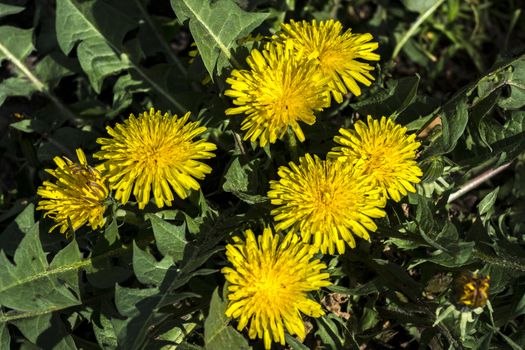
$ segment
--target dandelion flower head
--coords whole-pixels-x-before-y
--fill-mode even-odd
[[[226,115],[246,114],[245,118],[241,124],[241,130],[247,130],[243,139],[255,142],[259,140],[260,147],[264,147],[268,143],[274,143],[283,137],[289,126],[301,142],[305,140],[304,134],[299,124],[301,122],[311,125],[316,121],[315,113],[329,106],[329,92],[325,90],[326,79],[320,75],[313,62],[306,60],[301,56],[295,53],[291,45],[276,45],[267,42],[266,48],[261,51],[253,49],[247,59],[250,70],[234,70],[226,81],[231,87],[225,91],[225,95],[231,97],[235,106],[226,110]]]
[[[238,320],[238,331],[243,329],[248,325],[248,334],[251,339],[258,338],[264,340],[265,349],[270,349],[272,341],[285,345],[285,331],[302,339],[307,335],[300,313],[313,317],[319,317],[325,314],[320,304],[308,297],[307,293],[329,285],[329,274],[322,271],[327,266],[313,257],[315,250],[310,246],[301,242],[298,236],[289,234],[282,238],[277,234],[273,235],[271,229],[265,228],[262,235],[256,237],[250,229],[245,232],[245,241],[236,236],[234,243],[226,246],[226,256],[232,266],[223,268],[222,272],[228,282],[228,306],[225,315]]]
[[[106,201],[109,195],[109,190],[100,172],[93,167],[89,166],[84,153],[81,149],[75,150],[80,163],[76,163],[65,157],[55,157],[53,162],[57,165],[57,169],[45,169],[57,180],[54,182],[46,181],[38,188],[37,193],[41,198],[36,209],[45,211],[44,217],[51,217],[57,223],[51,227],[50,232],[59,227],[62,234],[66,233],[69,228],[74,231],[86,224],[93,229],[101,228],[105,224],[104,214],[106,207]]]
[[[314,20],[310,22],[305,21],[297,22],[293,20],[289,23],[281,25],[281,31],[277,36],[277,40],[282,43],[286,43],[291,40],[295,49],[314,61],[323,75],[329,77],[329,88],[335,100],[340,104],[343,99],[343,95],[350,91],[357,96],[362,93],[358,83],[369,86],[374,79],[370,72],[375,68],[362,60],[377,61],[381,58],[374,50],[378,48],[378,42],[370,42],[374,38],[370,33],[362,34],[352,33],[350,29],[342,33],[343,28],[341,22],[332,20],[318,22]]]
[[[416,161],[416,152],[421,143],[415,141],[416,134],[406,135],[407,129],[385,117],[377,120],[368,115],[367,125],[362,121],[358,121],[355,125],[355,130],[339,129],[341,135],[335,136],[334,140],[339,146],[333,148],[328,154],[328,158],[335,158],[361,166],[364,172],[376,185],[380,187],[385,195],[397,202],[409,192],[415,192],[414,184],[420,182],[420,178],[423,174]]]
[[[107,131],[111,138],[98,138],[97,143],[101,144],[101,151],[97,152],[94,156],[104,161],[103,166],[110,184],[111,189],[115,190],[115,198],[123,204],[127,203],[132,192],[141,210],[148,204],[152,191],[157,207],[161,208],[165,205],[170,206],[174,198],[173,190],[181,199],[186,198],[189,190],[198,190],[200,186],[196,179],[201,180],[213,170],[199,160],[211,158],[215,156],[212,152],[216,149],[216,145],[201,139],[196,141],[192,140],[207,130],[197,122],[189,122],[190,111],[180,118],[176,115],[164,114],[152,108],[136,117],[132,114],[123,124],[118,124],[113,128],[107,126]]]
[[[283,230],[290,229],[290,232],[300,234],[306,243],[312,242],[323,253],[334,254],[336,249],[342,255],[345,250],[345,243],[354,249],[355,245],[354,235],[369,240],[369,231],[374,231],[378,228],[372,219],[382,217],[386,214],[382,209],[385,205],[385,199],[380,190],[369,181],[358,168],[348,166],[342,162],[329,160],[322,160],[318,157],[307,154],[299,160],[299,164],[290,162],[288,167],[284,165],[278,169],[279,181],[270,181],[270,190],[268,194],[272,204],[277,206],[271,213],[275,218],[277,230]]]

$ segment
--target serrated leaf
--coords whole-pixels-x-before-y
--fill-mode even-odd
[[[181,261],[184,255],[184,250],[187,243],[185,236],[186,227],[185,223],[179,226],[171,224],[161,219],[157,216],[153,214],[149,214],[145,217],[150,220],[155,238],[156,244],[160,252],[165,256],[170,257],[176,262]]]
[[[250,13],[243,11],[233,0],[219,0],[212,2],[205,0],[171,0],[172,7],[176,15],[180,22],[184,22],[189,21],[189,27],[207,70],[212,77],[217,73],[220,75],[223,69],[229,67],[231,63],[236,63],[233,54],[237,46],[236,40],[246,36],[254,29],[260,25],[269,15],[268,13]],[[237,62],[236,66],[240,66]]]
[[[103,79],[130,67],[127,60],[121,58],[115,49],[120,47],[125,34],[138,24],[128,17],[126,13],[118,11],[111,3],[102,1],[57,0],[56,29],[59,46],[66,55],[70,53],[74,46],[78,43],[77,53],[80,64],[88,76],[94,90],[100,94]]]
[[[204,323],[204,334],[205,348],[208,350],[251,349],[246,339],[242,335],[229,325],[229,320],[226,316],[225,313],[227,302],[221,299],[218,288],[216,288],[211,298],[209,314]]]
[[[0,252],[0,289],[0,305],[19,311],[34,312],[49,312],[53,310],[81,304],[79,299],[66,287],[60,278],[63,274],[68,281],[73,281],[71,274],[67,275],[70,269],[63,269],[63,266],[57,267],[58,261],[63,261],[63,257],[59,257],[57,263],[52,267],[48,263],[39,238],[39,226],[37,222],[30,230],[22,240],[14,256],[14,265],[9,261],[4,252]],[[74,258],[71,253],[66,253],[68,258]],[[75,267],[78,261],[70,261]],[[79,287],[73,286],[76,291]]]

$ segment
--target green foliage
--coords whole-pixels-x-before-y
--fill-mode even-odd
[[[398,203],[390,202],[370,241],[359,240],[356,248],[343,255],[321,257],[328,267],[333,285],[310,296],[322,303],[325,315],[317,319],[304,317],[309,330],[305,340],[284,334],[290,349],[363,349],[411,347],[422,349],[524,349],[525,281],[524,205],[525,191],[525,21],[516,1],[468,1],[324,1],[142,0],[120,1],[100,0],[0,1],[0,266],[0,348],[85,349],[262,349],[262,342],[249,340],[246,330],[236,331],[237,322],[225,317],[227,287],[219,270],[227,265],[223,247],[248,227],[256,231],[270,223],[271,203],[267,200],[268,182],[277,177],[277,169],[307,152],[325,156],[339,127],[349,128],[365,115],[388,116],[417,134],[422,145],[417,160],[425,174],[416,191]],[[134,204],[109,206],[104,230],[95,232],[83,227],[69,239],[48,231],[53,221],[35,210],[37,186],[50,178],[46,172],[55,156],[74,158],[75,148],[83,147],[89,159],[99,149],[95,139],[106,136],[105,125],[113,126],[131,113],[138,114],[151,107],[181,115],[189,111],[208,128],[205,136],[218,146],[217,157],[208,163],[214,170],[186,200],[175,199],[173,207],[159,209],[152,205],[139,212]],[[253,45],[239,40],[251,34],[273,35],[283,21],[337,18],[355,33],[371,32],[379,43],[381,59],[372,73],[376,80],[359,97],[347,96],[344,102],[318,114],[316,124],[304,127],[307,141],[296,146],[288,139],[261,149],[242,139],[241,116],[226,117],[224,112],[232,103],[224,94],[226,78],[232,70],[246,68],[245,59]],[[457,304],[453,279],[462,273],[475,271],[490,276],[489,302],[484,308],[472,310]],[[194,40],[200,53],[192,64],[187,56]]]
[[[237,47],[236,40],[245,37],[261,24],[269,15],[262,13],[253,13],[249,14],[238,7],[236,3],[231,0],[220,0],[213,2],[182,0],[172,0],[171,4],[180,22],[184,22],[189,21],[189,28],[194,38],[205,66],[211,77],[216,73],[221,74],[223,69],[230,66],[231,62],[236,66],[240,66],[234,56],[234,51]]]

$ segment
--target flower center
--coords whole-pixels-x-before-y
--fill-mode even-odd
[[[286,295],[292,291],[289,287],[287,290],[287,284],[291,285],[289,277],[282,273],[282,271],[277,271],[273,268],[270,268],[262,274],[258,280],[254,282],[254,291],[260,305],[266,305],[271,308],[280,306],[283,300],[287,299]]]
[[[354,211],[356,200],[355,201],[356,194],[341,183],[332,183],[330,179],[326,179],[324,183],[317,184],[317,188],[312,192],[316,194],[313,201],[313,214],[319,217],[315,219],[326,224],[333,224],[333,217],[344,217],[346,212],[350,212]]]
[[[161,135],[155,140],[151,140],[142,144],[139,143],[132,155],[133,160],[143,169],[154,170],[163,169],[182,162],[187,158],[187,146],[186,142],[182,141],[175,142],[166,137],[166,135]]]

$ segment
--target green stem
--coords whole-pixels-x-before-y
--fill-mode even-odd
[[[431,15],[443,4],[445,0],[439,0],[423,13],[422,13],[400,40],[395,47],[391,58],[392,62],[396,58],[403,47],[406,43],[415,33],[420,26],[424,23],[427,18]]]
[[[288,142],[288,146],[290,153],[291,160],[295,162],[298,160],[298,146],[296,137],[292,129],[290,128],[287,129]]]

